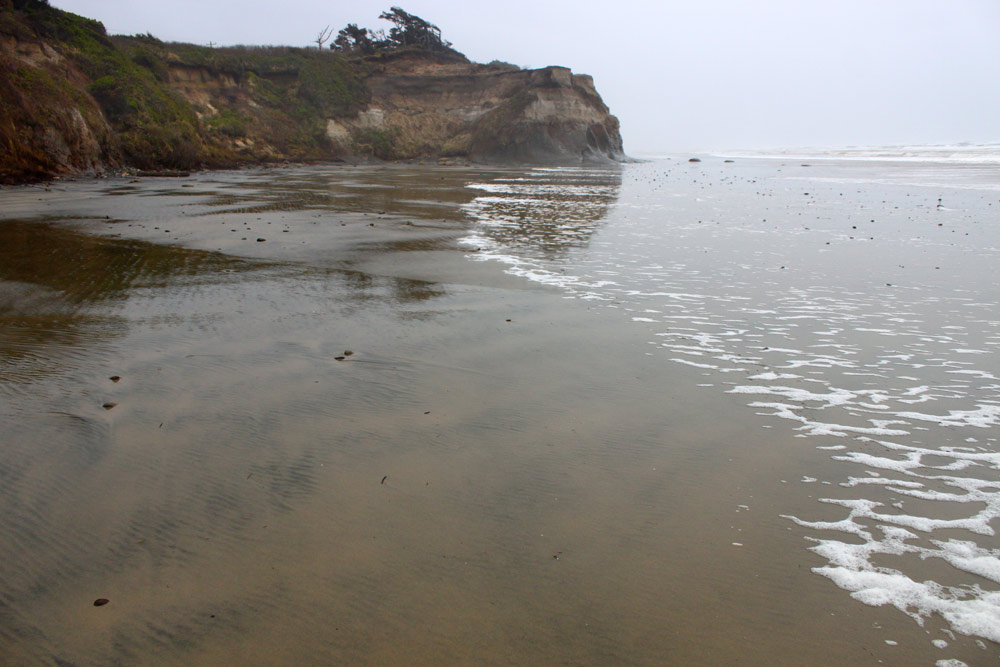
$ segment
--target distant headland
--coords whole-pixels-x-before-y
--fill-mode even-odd
[[[434,24],[394,6],[379,17],[393,25],[387,34],[350,24],[336,34],[327,27],[316,36],[317,48],[236,46],[218,48],[162,41],[151,35],[109,36],[102,23],[51,7],[46,0],[0,0],[0,183],[30,182],[62,175],[99,175],[127,170],[173,171],[286,161],[357,161],[374,160],[542,164],[579,164],[625,160],[619,124],[600,97],[591,78],[560,66],[528,70],[506,63],[475,64],[453,48]]]

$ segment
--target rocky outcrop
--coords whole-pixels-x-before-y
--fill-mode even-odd
[[[592,78],[559,66],[526,71],[506,64],[479,65],[452,50],[424,51],[407,47],[366,56],[281,47],[213,49],[184,44],[166,44],[150,36],[109,38],[100,23],[61,11],[40,2],[16,3],[0,0],[0,182],[19,182],[63,174],[98,173],[115,168],[186,169],[278,160],[413,160],[460,159],[478,162],[581,164],[625,160],[618,122],[598,95]]]
[[[625,158],[617,119],[609,113],[588,75],[576,75],[563,66],[529,70],[461,63],[440,63],[417,54],[387,66],[366,80],[372,95],[366,107],[354,116],[330,121],[327,135],[347,149],[368,133],[380,133],[390,142],[396,157],[408,158],[457,156],[484,162],[572,163],[618,161]]]

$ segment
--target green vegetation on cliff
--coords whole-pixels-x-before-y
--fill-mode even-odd
[[[386,160],[460,157],[477,160],[570,162],[592,158],[615,160],[623,154],[617,123],[597,94],[589,77],[575,77],[566,67],[525,70],[498,61],[485,66],[472,63],[443,40],[438,27],[395,6],[380,16],[394,26],[388,33],[347,26],[330,48],[256,47],[237,46],[217,48],[162,41],[151,35],[108,36],[102,23],[51,7],[45,0],[0,0],[0,183],[23,182],[64,174],[97,173],[127,169],[179,170],[287,160],[326,160],[365,156]],[[331,34],[326,28],[315,42],[321,47]]]
[[[329,51],[284,47],[241,47],[215,48],[162,42],[153,36],[109,37],[101,23],[57,9],[40,0],[0,0],[0,182],[31,180],[62,171],[130,166],[142,169],[186,169],[272,159],[315,159],[332,157],[325,129],[326,118],[355,114],[369,99],[364,81],[368,68],[360,58]],[[182,93],[186,74],[231,82],[231,86],[206,86],[201,101]],[[94,143],[87,160],[59,164],[59,152],[73,154],[73,145],[62,151],[52,145],[74,143]],[[253,107],[254,113],[242,113],[243,107]]]

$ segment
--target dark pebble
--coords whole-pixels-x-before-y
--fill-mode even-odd
[[[117,404],[113,402],[107,402],[102,405],[102,407],[106,410],[110,410],[115,407],[116,407]]]
[[[333,358],[338,361],[343,361],[347,357],[343,356],[337,356]]]
[[[110,376],[110,380],[115,383],[119,382],[121,379],[121,377],[117,375],[113,375],[115,376]]]
[[[93,602],[93,606],[98,607],[103,606],[109,603],[109,600],[105,598],[98,598]]]
[[[256,241],[259,242],[264,242],[267,240],[263,238],[257,238]]]

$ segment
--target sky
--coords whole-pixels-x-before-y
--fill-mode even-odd
[[[1000,0],[620,0],[616,2],[525,0],[458,3],[440,0],[395,0],[407,11],[440,26],[444,38],[475,62],[501,60],[526,67],[562,65],[593,76],[599,93],[621,123],[627,153],[638,155],[684,150],[806,148],[1000,142]],[[309,46],[326,25],[338,30],[351,22],[370,29],[390,26],[377,17],[393,1],[351,0],[49,0],[53,6],[102,21],[111,34],[151,33],[162,40],[224,45],[257,44]]]

